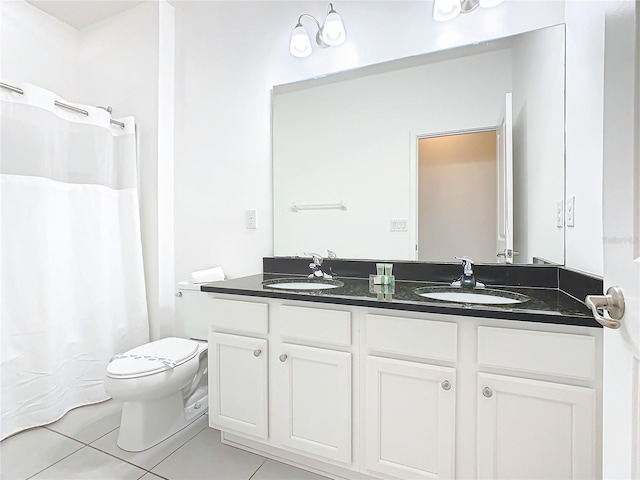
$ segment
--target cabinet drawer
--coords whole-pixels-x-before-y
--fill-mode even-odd
[[[268,304],[264,303],[250,302],[212,298],[211,300],[215,314],[211,322],[214,328],[219,328],[241,332],[245,332],[259,334],[268,334]]]
[[[347,311],[342,311],[284,305],[279,310],[274,320],[277,324],[282,336],[286,338],[321,342],[347,346],[351,345],[351,313]]]
[[[406,355],[428,359],[433,359],[456,362],[457,358],[457,327],[455,323],[368,314],[366,318],[366,346],[371,350],[400,355]]]
[[[516,371],[555,375],[579,379],[594,380],[595,376],[596,342],[594,337],[582,335],[489,327],[479,326],[478,331],[478,363],[480,367],[498,367]]]

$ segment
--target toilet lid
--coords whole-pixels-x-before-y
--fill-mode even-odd
[[[193,358],[197,354],[199,347],[196,341],[180,338],[170,337],[139,346],[113,358],[107,368],[107,375],[112,377],[127,376],[137,376],[155,374],[175,367]]]

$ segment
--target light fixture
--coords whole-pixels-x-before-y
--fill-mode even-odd
[[[434,20],[439,21],[445,21],[453,19],[462,13],[468,13],[474,11],[479,5],[484,8],[490,8],[498,5],[505,0],[434,0],[433,15]]]
[[[344,43],[346,39],[346,34],[344,25],[339,15],[333,8],[332,3],[329,3],[328,10],[324,25],[320,26],[319,22],[314,16],[305,13],[300,16],[291,36],[290,43],[290,53],[296,57],[307,57],[312,53],[311,40],[308,32],[301,22],[303,17],[309,17],[314,20],[318,29],[316,36],[316,42],[321,48],[325,48],[333,46],[338,46]]]

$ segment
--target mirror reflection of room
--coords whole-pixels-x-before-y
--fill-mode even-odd
[[[497,210],[496,153],[496,130],[483,131],[421,138],[418,142],[418,261],[438,261],[456,256],[462,251],[479,263],[490,263],[495,261],[496,253]]]
[[[484,43],[416,56],[304,81],[275,86],[273,92],[274,255],[302,255],[301,246],[310,251],[324,251],[328,244],[341,258],[413,260],[452,262],[455,255],[466,254],[479,263],[535,263],[541,260],[564,265],[564,226],[557,221],[557,208],[564,200],[564,136],[565,28],[560,25]],[[512,172],[503,179],[512,182],[512,208],[494,204],[498,199],[496,188],[488,184],[482,191],[492,193],[496,220],[488,214],[465,216],[487,220],[461,235],[458,228],[465,220],[451,202],[465,195],[463,188],[438,186],[451,194],[430,200],[449,223],[430,228],[420,223],[418,172],[419,139],[457,132],[497,131],[507,93],[512,93]],[[344,209],[293,210],[293,204],[322,205],[342,204]],[[492,228],[491,238],[481,232]]]

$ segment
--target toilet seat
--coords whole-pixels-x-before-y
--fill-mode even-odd
[[[180,338],[169,337],[139,346],[114,357],[107,367],[107,376],[113,378],[134,378],[152,375],[172,369],[191,360],[198,354],[199,346],[197,341]]]

